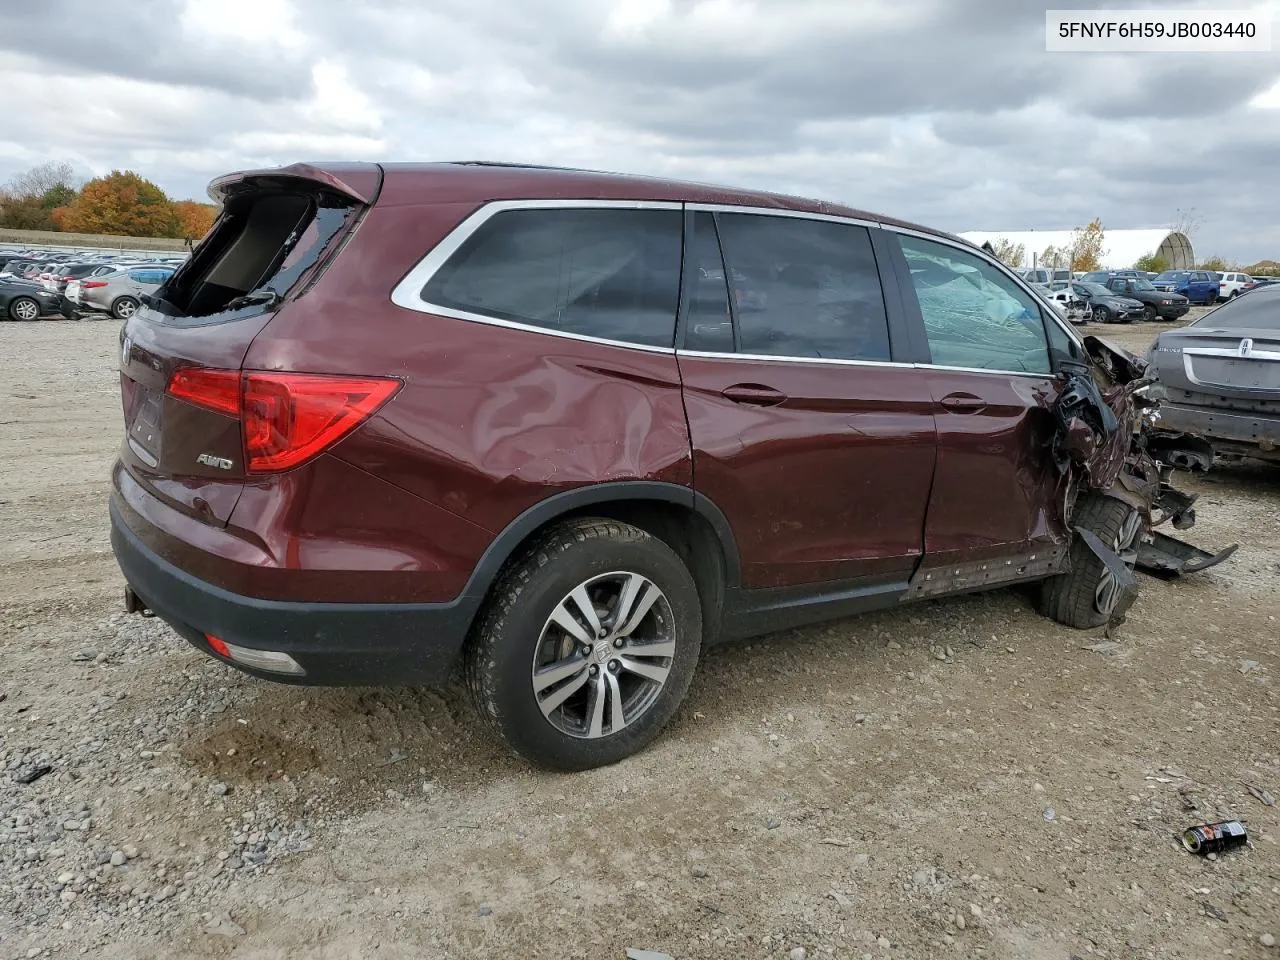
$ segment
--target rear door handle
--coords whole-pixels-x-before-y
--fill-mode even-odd
[[[775,406],[781,404],[787,400],[787,396],[783,393],[768,386],[752,383],[744,383],[728,386],[722,392],[723,396],[736,403],[760,406]]]
[[[959,413],[977,413],[986,408],[986,402],[981,398],[972,394],[961,392],[957,392],[941,397],[940,404],[949,411]]]

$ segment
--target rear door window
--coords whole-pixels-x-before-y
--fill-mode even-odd
[[[716,215],[741,353],[784,357],[889,361],[890,344],[884,299],[868,229],[859,225],[803,218],[757,214],[722,213]]]
[[[906,259],[923,320],[933,364],[970,369],[1049,374],[1051,369],[1043,319],[1035,301],[1008,277],[981,258],[952,246],[901,234],[897,237]]]
[[[429,306],[537,327],[556,332],[650,346],[673,347],[681,268],[682,212],[676,209],[536,209],[498,211],[474,231],[426,284],[421,295]]]

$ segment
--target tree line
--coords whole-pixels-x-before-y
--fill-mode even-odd
[[[50,162],[36,167],[16,176],[0,187],[0,228],[142,237],[199,239],[210,229],[218,213],[218,207],[192,200],[171,200],[158,185],[131,171],[113,171],[106,175],[82,182],[77,179],[71,164]]]

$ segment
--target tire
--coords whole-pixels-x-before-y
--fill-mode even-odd
[[[1113,318],[1110,312],[1107,308],[1094,306],[1091,311],[1091,322],[1103,324],[1113,323]]]
[[[1231,292],[1227,298],[1228,300],[1233,299],[1239,296],[1241,291],[1237,289]]]
[[[464,666],[467,685],[480,716],[518,753],[537,765],[563,770],[581,770],[612,764],[640,750],[655,738],[684,700],[699,658],[702,639],[702,615],[697,587],[687,567],[668,545],[635,526],[607,519],[576,519],[552,528],[498,579],[468,641]],[[602,629],[594,633],[575,596],[586,596]],[[644,653],[647,645],[671,654]]]
[[[1143,307],[1143,320],[1146,322],[1155,322],[1159,314],[1153,305],[1148,304]]]
[[[15,321],[33,321],[38,320],[42,312],[39,303],[34,298],[26,296],[19,296],[10,301],[7,312],[10,320]]]
[[[1067,626],[1084,629],[1102,626],[1109,621],[1119,598],[1115,597],[1108,607],[1102,594],[1105,584],[1114,580],[1101,561],[1079,536],[1074,536],[1070,550],[1071,572],[1046,579],[1042,584],[1038,606],[1042,614]],[[1106,545],[1117,552],[1129,567],[1133,568],[1142,527],[1141,515],[1130,505],[1114,498],[1093,493],[1080,500],[1071,524],[1091,531]]]
[[[111,307],[111,314],[115,319],[124,320],[132,316],[139,306],[139,301],[133,297],[127,296],[121,296],[112,302]]]

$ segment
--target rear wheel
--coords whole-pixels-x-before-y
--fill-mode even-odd
[[[127,296],[122,296],[113,301],[111,307],[111,314],[117,319],[126,320],[135,313],[140,303],[135,298]]]
[[[679,557],[668,545],[633,525],[601,519],[581,519],[554,527],[500,578],[469,642],[466,657],[466,681],[478,711],[515,750],[534,763],[559,769],[582,770],[616,762],[646,746],[670,719],[686,694],[699,657],[702,631],[701,609],[695,581]]]
[[[12,300],[9,305],[8,312],[10,319],[16,321],[33,321],[38,319],[41,313],[40,305],[34,298],[21,296]]]
[[[1113,575],[1080,536],[1075,536],[1070,551],[1071,571],[1045,580],[1042,584],[1039,607],[1043,614],[1065,625],[1083,629],[1104,625],[1110,620],[1122,598],[1123,591]],[[1091,495],[1082,499],[1072,519],[1073,525],[1091,531],[1131,569],[1135,566],[1142,527],[1142,517],[1136,509],[1120,500],[1102,495]]]

